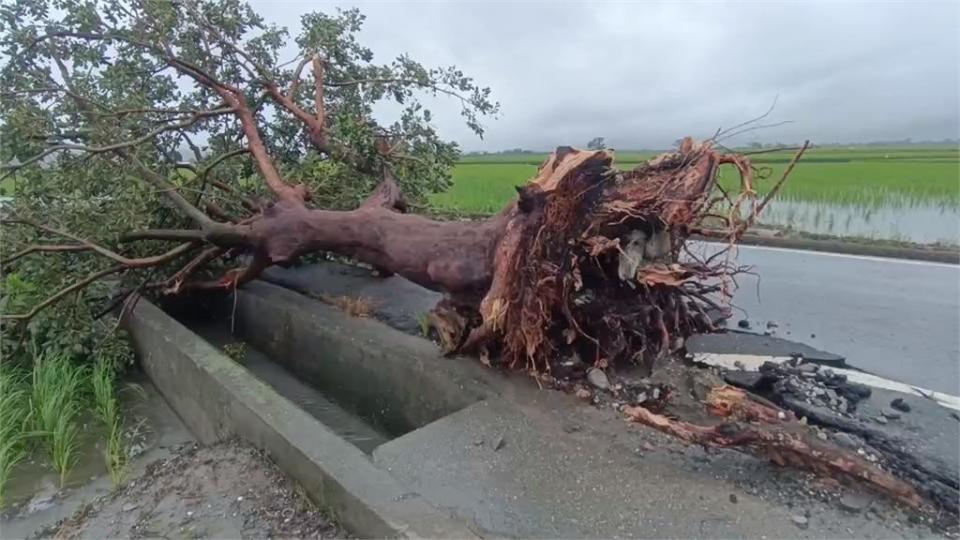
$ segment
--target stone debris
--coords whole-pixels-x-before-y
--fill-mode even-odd
[[[910,406],[903,398],[895,398],[890,402],[890,407],[901,412],[908,413],[912,410]]]
[[[604,371],[596,368],[591,368],[587,373],[587,379],[590,384],[601,390],[608,390],[610,386],[609,380]]]
[[[848,512],[857,513],[864,511],[869,507],[873,499],[867,495],[862,493],[850,492],[841,496],[838,502],[840,508]]]
[[[882,416],[888,419],[893,420],[901,418],[901,413],[891,408],[884,408],[880,411]]]

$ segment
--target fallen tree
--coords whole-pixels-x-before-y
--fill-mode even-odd
[[[693,255],[686,240],[694,232],[719,236],[731,246],[762,210],[788,175],[792,165],[763,201],[755,201],[750,163],[743,157],[718,152],[711,141],[684,140],[680,147],[629,172],[615,170],[612,151],[559,148],[500,214],[481,221],[439,221],[409,213],[403,187],[430,185],[417,176],[447,172],[455,147],[437,140],[414,93],[419,90],[458,98],[469,124],[480,132],[477,116],[497,111],[488,94],[454,68],[427,70],[404,56],[386,67],[369,64],[370,54],[353,40],[362,18],[356,12],[307,18],[296,68],[283,70],[275,58],[284,32],[266,26],[246,6],[228,1],[186,5],[112,2],[69,5],[62,20],[32,13],[26,0],[8,13],[7,64],[4,68],[6,155],[20,161],[6,167],[5,177],[19,172],[40,187],[57,175],[118,174],[127,185],[96,190],[63,182],[55,188],[74,187],[83,196],[105,199],[97,208],[81,207],[76,216],[56,216],[78,205],[58,200],[64,193],[35,193],[25,185],[4,225],[23,229],[20,248],[2,260],[5,269],[39,253],[94,256],[107,263],[22,312],[3,314],[4,321],[29,321],[42,310],[95,282],[148,269],[151,277],[125,292],[175,294],[201,290],[234,290],[273,265],[288,265],[311,253],[332,251],[446,294],[434,317],[449,351],[479,350],[546,372],[562,349],[577,350],[598,365],[648,361],[694,331],[710,330],[737,271],[725,250],[704,259]],[[353,210],[313,207],[313,196],[330,188],[302,175],[295,165],[311,160],[379,183]],[[142,206],[141,229],[108,228],[94,239],[64,223],[62,217],[101,224],[96,212],[113,206],[118,193],[163,198],[154,206],[177,212],[176,218]],[[370,117],[370,105],[387,94],[408,106],[400,123],[382,129]],[[727,194],[716,185],[720,165],[732,164],[741,175],[739,194]],[[306,143],[308,150],[298,154],[264,134]],[[173,159],[184,144],[194,149],[195,165]],[[190,137],[205,136],[221,153],[203,152]],[[222,168],[229,162],[243,159],[251,170]],[[303,70],[312,71],[311,89],[301,84]],[[212,275],[224,259],[239,263]],[[230,174],[255,176],[257,180],[230,178]],[[707,219],[722,227],[706,230]],[[183,168],[196,174],[184,181]],[[150,221],[182,225],[161,227]]]
[[[454,68],[428,70],[403,55],[390,65],[371,65],[372,55],[354,40],[362,18],[357,12],[305,16],[299,56],[287,65],[277,60],[285,31],[267,26],[245,5],[226,0],[217,2],[66,2],[60,19],[22,0],[4,12],[4,146],[5,176],[18,174],[14,206],[3,217],[5,287],[34,280],[42,286],[17,286],[7,297],[2,318],[10,352],[36,331],[35,318],[83,294],[88,301],[106,298],[96,310],[105,313],[136,296],[235,291],[273,265],[288,265],[319,251],[345,256],[445,294],[431,317],[447,351],[477,353],[483,360],[546,375],[574,354],[597,368],[652,362],[681,348],[686,335],[710,330],[730,313],[727,307],[738,272],[731,249],[767,206],[806,149],[806,144],[761,200],[754,191],[752,167],[747,157],[720,152],[714,141],[683,140],[679,147],[627,172],[616,169],[613,151],[558,148],[501,213],[480,221],[437,220],[408,212],[426,191],[446,186],[457,147],[438,138],[416,93],[451,96],[460,103],[468,124],[480,134],[479,117],[497,110],[488,93]],[[839,468],[859,477],[872,466],[852,457],[855,467],[825,463],[819,447],[799,444],[783,447],[780,433],[760,421],[743,437],[693,427],[632,409],[632,417],[696,443],[726,446],[742,444],[830,474]],[[383,128],[372,120],[372,105],[387,96],[405,107],[397,123]],[[875,484],[913,505],[915,492],[878,472],[866,475]],[[739,176],[739,189],[729,193],[717,183],[723,165]],[[693,233],[721,240],[717,249],[700,250],[687,240]],[[195,163],[184,164],[178,149],[192,148]],[[61,263],[36,262],[47,253],[61,254]],[[90,294],[107,279],[112,286]],[[312,81],[301,84],[306,68]]]

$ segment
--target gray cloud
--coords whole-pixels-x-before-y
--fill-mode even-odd
[[[456,103],[432,102],[438,130],[467,149],[548,148],[561,144],[583,145],[592,136],[603,136],[617,148],[664,148],[683,135],[705,136],[763,113],[778,94],[778,103],[770,121],[792,120],[791,124],[745,134],[731,143],[754,140],[793,142],[808,138],[820,142],[955,138],[960,132],[960,37],[960,4],[955,2],[603,3],[444,3],[378,2],[329,3],[262,1],[253,4],[267,19],[297,31],[300,15],[311,10],[357,5],[368,18],[362,37],[381,62],[405,52],[427,65],[455,64],[492,90],[503,106],[499,119],[487,121],[487,137],[482,142],[461,124]],[[386,107],[378,113],[388,117],[393,111]]]

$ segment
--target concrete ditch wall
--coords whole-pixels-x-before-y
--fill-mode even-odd
[[[345,441],[158,308],[142,299],[125,321],[144,369],[168,402],[198,438],[205,443],[237,436],[267,451],[286,473],[298,481],[316,502],[335,516],[348,530],[362,537],[475,537],[472,531],[409,493],[390,475],[374,466],[360,450]]]
[[[411,431],[463,408],[483,398],[487,390],[481,380],[485,375],[477,366],[453,365],[454,361],[441,357],[433,344],[413,336],[393,332],[388,340],[383,339],[384,326],[376,321],[347,317],[338,309],[277,286],[255,281],[240,291],[235,310],[230,299],[230,314],[235,316],[235,334],[278,361],[291,371],[365,418],[373,418],[389,432],[398,435]]]

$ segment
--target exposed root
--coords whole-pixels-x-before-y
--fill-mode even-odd
[[[705,405],[711,415],[724,418],[725,422],[715,426],[701,426],[655,413],[641,406],[624,408],[628,419],[654,428],[688,442],[712,447],[743,448],[780,466],[790,466],[810,470],[829,477],[840,475],[865,483],[877,490],[913,508],[922,508],[926,503],[914,487],[855,454],[818,439],[806,425],[800,423],[792,413],[767,403],[760,403],[741,390],[730,386],[714,388],[708,395]]]
[[[583,151],[561,146],[542,166],[537,176],[522,189],[494,254],[492,282],[479,306],[480,326],[471,328],[459,351],[472,351],[483,347],[500,351],[503,364],[535,372],[550,372],[554,364],[575,353],[598,367],[633,362],[649,366],[658,355],[672,351],[690,333],[712,330],[715,320],[730,316],[726,305],[735,287],[734,275],[744,270],[733,265],[727,253],[763,206],[741,212],[741,206],[755,201],[750,165],[746,157],[721,155],[711,145],[686,139],[677,152],[665,154],[630,172],[615,171],[612,151]],[[704,260],[692,254],[685,244],[688,236],[718,212],[723,199],[713,196],[720,164],[731,163],[742,176],[741,191],[725,210],[723,235],[728,247]]]

